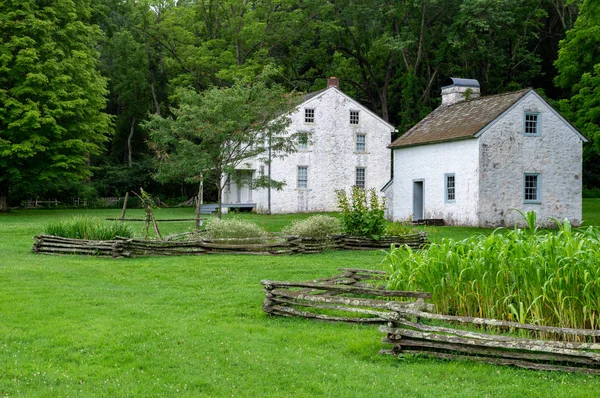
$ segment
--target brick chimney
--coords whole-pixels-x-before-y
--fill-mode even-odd
[[[331,77],[329,77],[327,81],[327,88],[332,87],[339,89],[339,80],[337,77],[333,76]]]
[[[480,86],[477,80],[473,79],[453,78],[448,78],[442,88],[442,105],[447,106],[463,101],[480,97]]]

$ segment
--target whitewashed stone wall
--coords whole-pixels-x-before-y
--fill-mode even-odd
[[[477,139],[465,140],[395,149],[394,154],[393,211],[393,219],[403,221],[413,218],[413,181],[418,180],[423,180],[424,188],[424,218],[443,218],[448,225],[477,225],[479,171],[479,148]],[[445,174],[454,174],[456,185],[456,198],[454,202],[445,203]]]
[[[355,182],[357,167],[366,167],[366,188],[373,188],[378,192],[390,180],[391,154],[387,147],[391,141],[392,127],[335,88],[330,88],[323,93],[303,103],[291,117],[290,133],[301,131],[311,131],[307,150],[290,155],[283,159],[274,158],[272,162],[271,177],[275,180],[287,182],[282,191],[271,190],[271,213],[280,213],[338,211],[335,190],[350,188]],[[257,205],[257,212],[266,212],[268,207],[268,196],[266,188],[252,192],[252,199]],[[297,166],[308,166],[308,186],[305,190],[297,188]],[[356,153],[355,137],[357,133],[366,134],[366,153]],[[315,123],[309,124],[304,123],[304,108],[315,109]],[[266,175],[269,167],[254,159],[247,167],[254,170],[255,177],[263,164]],[[350,125],[350,110],[359,110],[359,125]],[[225,193],[228,198],[236,198],[236,187],[232,183],[231,192]]]
[[[551,109],[547,104],[533,93],[529,93],[480,137],[480,196],[479,217],[481,226],[510,226],[521,221],[520,215],[511,208],[525,211],[536,210],[539,223],[550,224],[549,216],[560,220],[566,218],[576,224],[581,223],[582,199],[582,140]],[[524,173],[541,173],[541,204],[524,204]],[[542,132],[540,136],[523,136],[523,120],[525,111],[540,112]]]

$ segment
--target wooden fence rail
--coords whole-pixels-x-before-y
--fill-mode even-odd
[[[327,321],[361,323],[384,323],[397,318],[397,310],[404,309],[420,310],[428,307],[423,300],[432,296],[428,293],[420,292],[392,291],[378,286],[385,276],[385,272],[381,271],[346,268],[340,268],[342,275],[305,282],[289,282],[265,280],[261,281],[266,296],[263,305],[263,310],[269,314],[274,315],[293,317],[301,317]],[[397,301],[398,298],[410,299],[408,301]]]
[[[382,342],[392,345],[391,349],[380,350],[382,354],[403,355],[423,354],[438,358],[455,360],[459,359],[538,370],[554,370],[592,374],[600,374],[600,330],[594,330],[535,325],[491,319],[448,315],[431,313],[433,306],[424,302],[432,295],[421,292],[388,291],[381,286],[385,281],[385,271],[376,271],[340,268],[342,275],[305,282],[293,282],[261,281],[266,296],[263,305],[264,311],[272,315],[289,316],[336,322],[361,323],[381,323],[380,331],[386,334]],[[412,301],[396,301],[399,296]]]
[[[321,239],[293,236],[280,236],[263,238],[233,239],[215,239],[203,238],[191,240],[160,241],[126,238],[118,238],[108,241],[98,241],[71,239],[47,235],[39,235],[34,238],[33,251],[37,253],[60,254],[109,255],[115,257],[127,257],[161,255],[193,255],[223,253],[256,254],[271,255],[319,253],[328,248],[344,250],[372,250],[380,248],[388,248],[392,245],[398,246],[404,244],[417,248],[424,246],[427,241],[426,234],[415,234],[404,237],[387,238],[376,241],[364,238],[357,238],[344,235],[337,235],[329,239]]]

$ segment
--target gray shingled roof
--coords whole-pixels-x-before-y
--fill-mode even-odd
[[[449,141],[458,140],[472,137],[533,89],[529,88],[522,90],[503,94],[481,97],[475,99],[459,102],[449,106],[441,106],[436,109],[391,144],[388,148],[395,148]]]
[[[303,95],[303,99],[304,101],[308,101],[309,99],[313,98],[318,95],[327,90],[329,87],[313,92],[309,93]]]

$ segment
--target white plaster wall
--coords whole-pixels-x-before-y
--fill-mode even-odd
[[[536,210],[538,222],[542,224],[551,224],[549,217],[560,219],[567,218],[576,224],[581,223],[582,165],[582,141],[551,109],[547,104],[533,93],[529,93],[496,123],[482,134],[479,140],[481,146],[480,197],[479,214],[481,226],[492,226],[513,225],[521,221],[521,216],[510,208],[525,211]],[[523,190],[523,173],[540,173],[542,180],[541,204],[525,204]],[[523,136],[523,118],[526,111],[541,112],[542,136]]]
[[[390,151],[386,146],[390,144],[392,128],[360,105],[332,87],[322,94],[302,104],[292,116],[292,122],[289,128],[290,133],[301,131],[311,131],[307,150],[290,155],[283,159],[273,159],[271,173],[272,179],[287,182],[282,191],[271,190],[271,213],[284,213],[330,211],[338,211],[335,191],[339,189],[348,189],[355,184],[356,167],[366,167],[366,188],[375,188],[377,192],[390,180],[391,156]],[[253,196],[258,212],[267,212],[267,189],[259,189]],[[297,166],[308,166],[308,189],[297,189]],[[355,136],[358,132],[366,134],[366,153],[355,153]],[[304,108],[315,108],[315,124],[304,124]],[[350,110],[359,110],[359,125],[350,125],[349,118]],[[260,167],[257,163],[256,170]]]
[[[464,140],[395,149],[394,154],[393,213],[393,220],[406,220],[413,217],[413,180],[424,180],[424,218],[443,218],[448,225],[477,225],[479,168],[478,169],[479,153],[478,139],[468,139]],[[445,174],[455,174],[456,190],[456,200],[451,203],[445,203]]]

